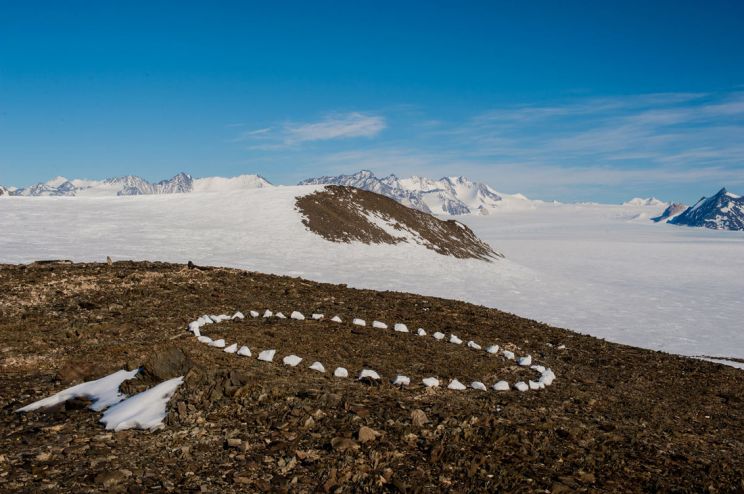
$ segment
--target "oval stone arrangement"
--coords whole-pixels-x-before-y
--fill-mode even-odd
[[[433,338],[445,344],[464,346],[475,351],[481,351],[491,355],[497,355],[506,360],[513,360],[515,364],[535,371],[537,375],[536,380],[521,381],[511,384],[503,379],[489,386],[493,391],[502,392],[514,389],[521,392],[544,389],[552,384],[556,377],[552,370],[534,362],[531,354],[517,357],[514,352],[503,349],[494,344],[483,346],[472,340],[463,345],[464,341],[454,334],[446,335],[438,331],[432,334]],[[200,342],[228,353],[246,357],[252,357],[252,351],[246,346],[241,346],[237,343],[226,343],[224,339],[214,340],[208,336],[201,334],[201,327],[233,320],[243,320],[246,316],[239,311],[232,315],[204,315],[188,324],[188,329]],[[467,386],[457,379],[453,379],[445,386],[449,390],[461,391],[469,389],[487,392],[488,387],[484,382],[474,381]],[[300,311],[293,311],[289,317],[294,320],[311,322],[325,320],[324,314],[313,314],[308,319]],[[363,368],[357,375],[359,380],[382,380],[380,374],[373,369]],[[257,353],[257,360],[273,363],[277,349],[265,349]],[[281,312],[275,313],[268,309],[262,314],[251,310],[248,314],[252,317],[287,319]],[[409,333],[407,325],[399,322],[393,325],[394,331],[408,333],[414,336],[427,336],[427,331],[420,327],[416,333]],[[298,367],[305,360],[301,357],[291,354],[281,359],[285,366]],[[411,385],[411,378],[400,373],[390,380],[392,384],[403,387]],[[437,377],[428,376],[421,379],[421,385],[430,388],[437,388],[443,385]],[[350,374],[345,367],[338,367],[332,372],[335,378],[348,378]],[[325,373],[326,369],[321,362],[315,361],[306,368],[316,372]],[[372,327],[386,331],[389,326],[383,322],[374,319]],[[366,320],[358,318],[352,318],[352,324],[358,326],[367,326]],[[338,324],[343,324],[342,317],[336,315],[329,320]]]

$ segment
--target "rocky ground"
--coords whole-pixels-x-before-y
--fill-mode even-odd
[[[406,294],[368,291],[228,269],[190,269],[179,264],[117,262],[112,265],[47,263],[0,268],[0,492],[95,492],[370,491],[439,492],[443,491],[540,492],[731,492],[744,490],[744,372],[726,366],[618,345],[470,304]],[[395,322],[399,321],[487,343],[510,344],[521,353],[529,353],[556,372],[558,378],[549,389],[524,393],[430,390],[417,384],[423,375],[486,381],[529,377],[528,372],[502,360],[430,338],[327,322],[253,319],[205,327],[204,333],[257,348],[277,347],[279,357],[291,353],[323,362],[329,370],[340,364],[354,371],[366,365],[389,377],[400,371],[417,380],[408,390],[385,383],[375,385],[228,354],[202,344],[185,332],[186,324],[203,314],[268,309],[288,314],[293,310]],[[15,409],[81,381],[144,365],[143,378],[125,384],[124,391],[134,393],[176,373],[187,376],[171,403],[164,430],[107,432],[81,400],[43,412],[16,414]]]

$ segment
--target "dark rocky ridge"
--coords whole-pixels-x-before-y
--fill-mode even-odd
[[[363,290],[229,269],[198,270],[172,264],[119,262],[107,264],[53,264],[0,267],[0,492],[254,492],[363,491],[438,492],[734,492],[744,490],[744,381],[742,371],[711,363],[615,344],[466,303],[409,294]],[[185,333],[186,324],[200,314],[252,309],[327,313],[409,323],[482,341],[515,344],[552,368],[559,378],[547,391],[520,393],[427,391],[418,385],[402,391],[384,382],[379,387],[231,355],[198,343]],[[477,359],[466,349],[398,333],[326,323],[258,319],[206,328],[254,347],[276,341],[282,355],[292,352],[311,360],[317,355],[337,353],[343,358],[378,366],[383,375],[428,366],[442,378],[468,377],[468,369],[511,372],[506,364]],[[151,374],[165,376],[188,367],[186,381],[171,402],[165,430],[154,433],[135,431],[107,433],[81,401],[44,413],[16,414],[15,409],[71,385],[57,381],[61,372],[74,383],[150,362]],[[554,347],[566,343],[566,352]]]
[[[467,226],[453,220],[443,221],[431,215],[405,206],[388,197],[375,193],[351,187],[331,185],[320,191],[297,198],[296,206],[304,216],[303,223],[313,232],[330,241],[343,242],[359,241],[367,244],[374,243],[398,244],[402,242],[415,241],[441,254],[461,258],[474,258],[488,261],[503,256],[497,253],[486,243],[480,240]],[[370,220],[370,214],[376,218],[384,218],[397,233],[388,232]],[[414,234],[415,240],[406,239],[407,234]]]
[[[730,193],[723,187],[719,192],[709,198],[703,197],[694,205],[669,221],[670,224],[707,228],[721,230],[744,230],[744,197]]]

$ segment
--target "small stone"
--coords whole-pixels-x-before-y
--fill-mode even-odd
[[[101,485],[105,488],[110,488],[119,484],[124,481],[126,477],[121,471],[117,470],[111,471],[106,471],[99,474],[95,477],[95,482]]]
[[[359,445],[354,440],[347,438],[337,437],[331,440],[331,446],[336,450],[341,452],[358,449]]]
[[[361,443],[365,443],[373,441],[380,435],[378,432],[366,426],[362,426],[358,432],[358,439]]]
[[[411,416],[412,424],[416,427],[421,427],[428,423],[428,418],[423,410],[419,409],[411,411]]]
[[[227,446],[233,448],[238,448],[242,445],[242,440],[238,438],[228,438],[226,442]]]

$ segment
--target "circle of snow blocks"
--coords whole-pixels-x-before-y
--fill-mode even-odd
[[[297,311],[293,311],[290,316],[291,319],[298,320],[304,320],[305,318],[305,316],[301,313]]]
[[[281,312],[277,312],[275,315],[277,318],[282,319],[286,319],[286,316]]]
[[[258,360],[269,362],[272,362],[277,350],[271,349],[268,350],[265,350],[259,353],[258,357]]]
[[[372,324],[372,327],[378,329],[387,329],[388,327],[388,325],[386,323],[375,320]]]
[[[379,374],[375,371],[371,369],[363,369],[360,374],[359,377],[360,380],[366,378],[374,379],[375,380],[379,380],[380,378]]]
[[[410,378],[406,376],[402,375],[397,375],[395,379],[393,380],[392,384],[395,385],[402,386],[406,386],[410,385]]]
[[[297,366],[303,359],[300,357],[296,355],[292,354],[283,358],[283,363],[286,365],[293,367]]]
[[[487,389],[484,383],[483,383],[479,381],[475,381],[471,383],[471,387],[474,389],[484,391],[488,390]]]
[[[467,346],[472,349],[479,350],[481,349],[481,346],[473,341],[471,340],[472,341],[468,341]]]
[[[418,328],[417,333],[415,333],[419,336],[425,336],[427,335],[426,331],[422,328]]]
[[[433,335],[434,338],[438,340],[442,340],[446,337],[445,336],[443,333],[439,332],[435,332]]]
[[[532,363],[532,359],[531,355],[526,355],[528,356],[520,357],[517,362],[519,366],[530,366]]]
[[[323,373],[325,372],[325,369],[321,362],[316,361],[311,365],[309,367],[310,369]]]
[[[339,367],[335,369],[334,374],[335,377],[344,378],[348,377],[349,374],[347,369],[346,369],[342,367]]]
[[[395,323],[394,328],[395,331],[398,332],[408,333],[409,331],[406,325],[407,324],[399,323]]]
[[[241,347],[237,352],[238,355],[243,356],[249,357],[251,356],[251,352],[249,348],[246,346],[241,346]]]
[[[332,322],[341,323],[342,321],[342,319],[337,315],[331,319]]]
[[[486,352],[490,354],[494,354],[498,353],[499,347],[499,345],[489,345],[485,350]]]
[[[218,348],[224,348],[225,346],[225,340],[223,339],[218,339],[209,344],[211,345],[210,346]]]
[[[238,311],[230,318],[234,320],[237,319],[242,320],[246,317],[245,316],[242,312]]]
[[[260,313],[254,310],[252,310],[248,313],[250,313],[251,317],[255,318],[259,317]]]
[[[496,391],[509,391],[510,389],[509,385],[507,381],[502,380],[498,382],[493,385],[493,389]]]
[[[263,316],[265,318],[269,318],[273,316],[273,312],[272,311],[267,309],[264,313]]]
[[[528,384],[521,381],[514,384],[514,388],[521,392],[524,392],[530,389]]]
[[[529,387],[531,390],[535,390],[544,389],[545,385],[539,382],[534,381],[530,380],[529,383]]]
[[[198,336],[197,340],[202,343],[212,344],[212,340],[210,337],[206,336]]]
[[[462,340],[455,335],[451,333],[450,337],[449,342],[455,344],[462,344]]]
[[[463,390],[467,389],[466,386],[456,379],[452,379],[448,385],[448,389],[453,390]]]
[[[542,374],[546,369],[544,366],[540,365],[531,365],[530,368]]]
[[[224,349],[223,351],[226,353],[232,354],[237,352],[237,343],[233,343],[225,348]]]
[[[504,357],[510,360],[514,360],[515,356],[516,355],[512,352],[507,350],[504,350],[502,353]]]
[[[440,383],[438,379],[434,377],[428,377],[430,378],[426,378],[422,379],[423,384],[427,387],[432,388],[438,387]]]
[[[313,313],[311,317],[312,317],[313,320],[320,320],[324,318],[324,314],[317,313]]]
[[[354,318],[352,322],[352,324],[359,326],[366,326],[366,322],[362,319],[356,318]]]

